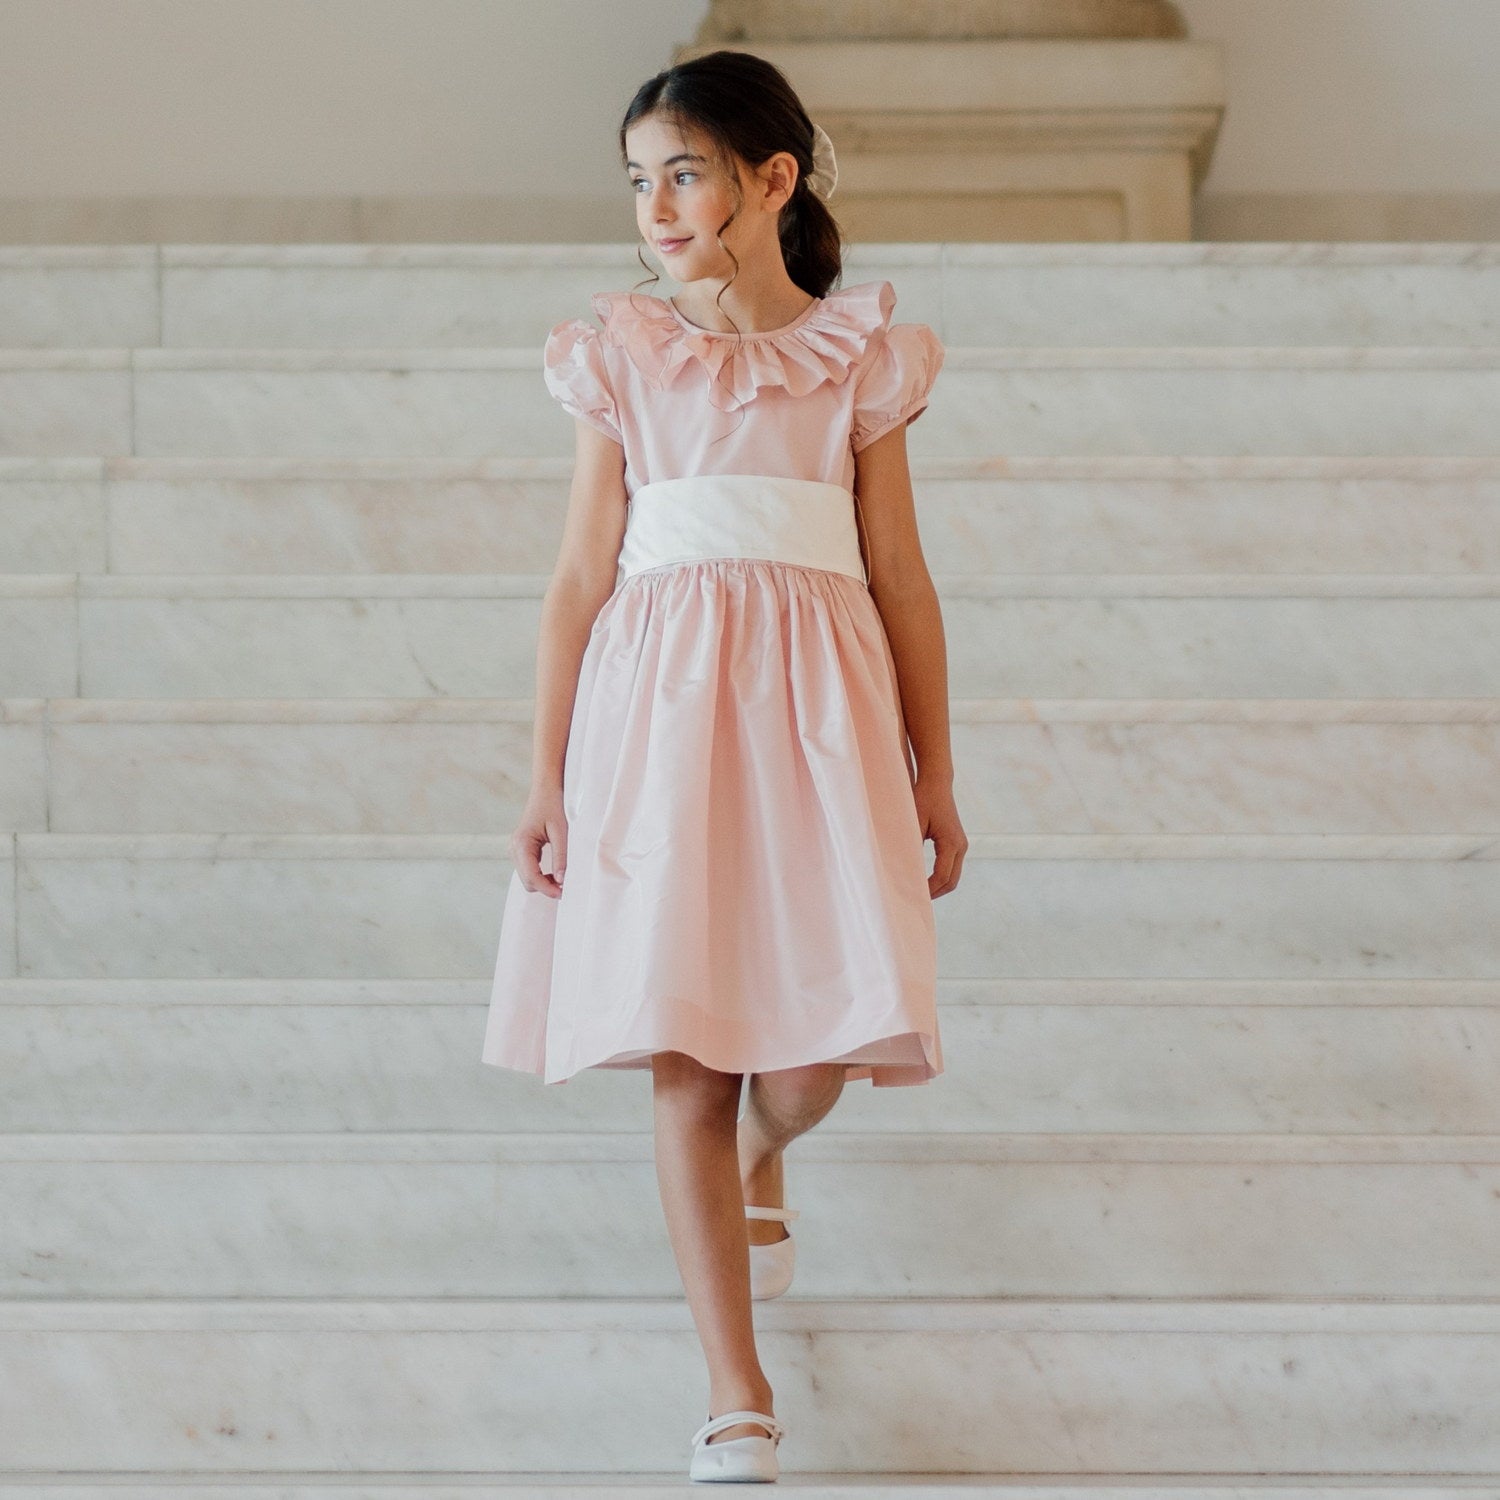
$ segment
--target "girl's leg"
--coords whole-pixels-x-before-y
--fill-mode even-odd
[[[847,1077],[845,1064],[815,1064],[752,1075],[737,1144],[743,1203],[772,1207],[785,1207],[782,1151],[793,1140],[823,1119],[840,1097]],[[748,1243],[764,1244],[787,1238],[788,1226],[776,1220],[746,1220]]]
[[[669,1051],[652,1055],[657,1175],[669,1236],[709,1370],[709,1415],[747,1408],[774,1416],[771,1385],[760,1364],[755,1344],[749,1277],[749,1255],[736,1153],[737,1112],[743,1075],[712,1070],[686,1054]],[[763,1428],[743,1422],[714,1435],[708,1442],[766,1434]]]

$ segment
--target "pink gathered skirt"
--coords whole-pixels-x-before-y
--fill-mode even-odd
[[[561,1083],[584,1068],[647,1068],[655,1051],[678,1050],[719,1071],[748,1073],[837,1061],[876,1086],[924,1084],[943,1070],[936,1006],[935,925],[894,665],[882,619],[864,580],[844,571],[766,556],[691,557],[631,571],[599,610],[582,658],[562,777],[568,854],[561,898],[527,890],[513,869],[505,902],[481,1060]]]

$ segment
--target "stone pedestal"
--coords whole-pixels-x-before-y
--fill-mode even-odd
[[[1218,46],[1183,39],[1174,9],[1159,0],[1017,0],[928,5],[869,0],[789,4],[786,0],[734,0],[715,6],[696,41],[673,52],[673,63],[725,46],[754,52],[781,67],[836,145],[840,179],[832,206],[851,241],[1053,241],[1190,240],[1192,193],[1206,173],[1224,109],[1224,79]],[[860,19],[900,35],[832,36],[834,25]],[[1112,23],[1111,36],[1081,37],[1076,27]],[[968,35],[987,22],[992,35]]]
[[[694,41],[798,41],[872,39],[1153,38],[1186,37],[1187,27],[1173,0],[714,0]]]

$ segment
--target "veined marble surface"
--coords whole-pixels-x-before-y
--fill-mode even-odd
[[[980,836],[971,842],[962,891],[935,904],[943,977],[1309,978],[1332,977],[1491,979],[1500,973],[1500,837],[1264,838]],[[508,836],[86,835],[14,834],[15,929],[0,957],[0,971],[35,977],[470,977],[488,972],[509,859]]]
[[[971,1137],[955,1152],[941,1135],[886,1152],[879,1137],[848,1136],[832,1160],[812,1148],[788,1163],[788,1204],[798,1205],[798,1299],[1050,1297],[1063,1285],[1077,1299],[1481,1299],[1489,1295],[1500,1179],[1500,1138],[1482,1137],[1486,1160],[1444,1161],[1429,1142],[1406,1154],[1401,1137],[1344,1152],[1339,1139],[1298,1141],[1286,1155],[1260,1138],[1220,1137],[1215,1160],[1190,1141],[1182,1152],[1120,1134],[1096,1140],[1091,1161],[1050,1153],[1051,1139]],[[568,1138],[562,1153],[533,1136],[515,1153],[502,1136],[35,1136],[0,1148],[0,1189],[13,1210],[0,1230],[0,1296],[198,1298],[490,1297],[599,1299],[681,1297],[681,1281],[662,1218],[649,1130],[623,1139]]]
[[[1198,243],[1111,244],[885,244],[858,249],[847,258],[842,284],[889,278],[898,289],[898,319],[930,323],[947,341],[1002,344],[1500,344],[1500,250],[1492,243]],[[586,316],[592,291],[638,287],[645,295],[668,295],[676,283],[651,280],[630,243],[592,245],[381,244],[265,245],[0,246],[0,344],[15,347],[178,346],[534,345],[539,348],[548,326],[570,315]]]
[[[793,1144],[787,1162],[961,1158],[1078,1163],[1268,1161],[1309,1165],[1329,1160],[1399,1168],[1415,1185],[1424,1161],[1488,1166],[1499,1160],[1500,1096],[1492,1086],[1500,1053],[1500,979],[943,978],[938,991],[947,1067],[939,1088],[847,1087],[826,1124]],[[171,1151],[189,1152],[194,1132],[330,1132],[325,1153],[345,1160],[364,1132],[406,1132],[403,1148],[434,1149],[453,1132],[484,1132],[495,1158],[525,1160],[529,1140],[552,1132],[579,1133],[572,1160],[638,1159],[642,1134],[652,1130],[650,1081],[643,1072],[595,1069],[560,1086],[479,1064],[477,1048],[490,986],[481,970],[469,979],[0,979],[0,1052],[18,1061],[0,1101],[0,1130],[43,1133],[15,1147],[88,1160],[75,1132],[175,1132]],[[533,1154],[564,1152],[564,1137],[551,1135]],[[119,1136],[110,1151],[146,1150]]]
[[[1500,827],[1500,703],[1481,699],[1239,700],[966,698],[950,702],[956,794],[970,834],[1490,834]],[[532,773],[532,700],[427,697],[422,699],[0,699],[0,828],[61,833],[507,833],[519,816]]]
[[[975,457],[1010,455],[1497,455],[1497,440],[1490,416],[1500,398],[1500,348],[1002,348],[950,345],[937,399],[909,429],[912,454]],[[17,455],[485,457],[499,453],[539,458],[566,451],[572,423],[544,390],[534,349],[0,351],[0,453]]]
[[[802,1257],[793,1297],[756,1308],[792,1474],[1085,1475],[1121,1475],[1137,1494],[1175,1473],[1177,1500],[1289,1494],[1265,1476],[1385,1474],[1404,1497],[1500,1471],[1500,1338],[1492,1250],[1500,1185],[1500,447],[1500,245],[895,246],[851,260],[844,283],[889,276],[901,319],[932,323],[950,349],[934,405],[909,435],[920,525],[944,607],[960,800],[972,842],[962,888],[937,904],[946,1072],[935,1088],[847,1090],[834,1121],[788,1153]],[[557,1089],[477,1060],[513,819],[528,775],[537,604],[563,522],[570,433],[538,375],[545,330],[638,275],[630,246],[0,248],[0,831],[0,1127],[0,1500],[40,1469],[48,1497],[101,1500],[57,1471],[134,1471],[148,1494],[317,1471],[365,1491],[370,1471],[513,1480],[525,1470],[680,1470],[703,1407],[702,1370],[653,1183],[649,1074],[592,1071]],[[1232,1495],[1210,1476],[1257,1475]]]
[[[958,697],[1099,698],[1493,698],[1500,679],[1500,588],[1492,577],[1296,577],[938,577],[948,644],[949,691]],[[534,575],[339,575],[87,577],[34,575],[9,594],[0,578],[0,621],[20,649],[0,660],[0,695],[9,697],[195,698],[202,697],[521,697],[534,691],[535,643],[544,580]]]
[[[1500,458],[1470,457],[1035,457],[911,460],[923,550],[934,572],[1007,575],[1184,573],[1455,574],[1500,574]],[[0,573],[180,574],[367,573],[551,572],[561,535],[572,463],[561,459],[12,458],[0,460]]]
[[[785,1299],[758,1307],[759,1343],[789,1429],[780,1451],[785,1472],[1209,1475],[1481,1475],[1499,1470],[1500,1332],[1493,1304],[971,1301],[831,1302]],[[0,1411],[0,1441],[12,1466],[128,1469],[321,1471],[677,1471],[705,1405],[702,1354],[681,1301],[561,1300],[31,1302],[2,1308],[0,1382],[15,1393]]]

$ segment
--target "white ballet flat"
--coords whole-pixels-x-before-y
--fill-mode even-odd
[[[770,1414],[738,1409],[710,1419],[694,1434],[689,1476],[690,1480],[729,1481],[774,1481],[780,1476],[776,1448],[785,1430],[782,1424]],[[709,1444],[706,1439],[732,1426],[752,1422],[766,1427],[770,1436],[746,1436]]]
[[[795,1241],[789,1229],[784,1239],[765,1244],[749,1243],[751,1290],[752,1299],[765,1300],[782,1295],[791,1284],[795,1265]],[[799,1211],[759,1206],[745,1206],[746,1218],[787,1222],[800,1217]]]

